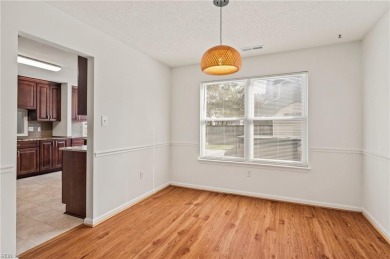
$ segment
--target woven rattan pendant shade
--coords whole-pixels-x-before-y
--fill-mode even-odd
[[[227,6],[230,0],[212,0],[215,6],[219,7],[220,11],[220,45],[212,47],[205,52],[201,60],[201,70],[205,73],[211,75],[225,75],[232,74],[239,71],[241,67],[242,63],[241,57],[238,51],[234,48],[226,45],[222,45],[222,7]]]
[[[201,62],[201,69],[204,73],[212,75],[226,75],[234,73],[238,71],[241,67],[242,62],[241,57],[238,51],[232,47],[225,45],[219,45],[214,47],[213,47],[206,51],[203,56]]]

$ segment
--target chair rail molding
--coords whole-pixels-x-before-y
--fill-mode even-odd
[[[10,165],[4,165],[6,166],[1,165],[0,168],[0,174],[5,174],[14,172],[15,168],[14,166]]]
[[[362,153],[363,153],[363,155],[371,157],[383,159],[389,161],[390,161],[390,156],[382,154],[381,154],[374,152],[364,150]]]
[[[104,156],[107,156],[121,154],[125,153],[132,152],[149,149],[167,147],[165,146],[170,146],[170,143],[168,142],[164,142],[160,143],[152,144],[133,146],[129,146],[129,147],[113,149],[95,152],[94,155],[96,158]]]

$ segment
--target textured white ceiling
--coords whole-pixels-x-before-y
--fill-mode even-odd
[[[260,44],[264,45],[264,49],[248,52],[244,52],[242,56],[250,56],[332,44],[362,39],[369,30],[389,8],[389,1],[324,1],[320,2],[308,1],[245,1],[231,0],[229,5],[223,8],[223,42],[229,44],[237,49]],[[199,63],[204,51],[213,46],[219,44],[219,9],[213,5],[212,0],[206,1],[73,1],[49,2],[49,4],[85,22],[172,67]],[[340,33],[344,35],[342,39],[337,38]]]

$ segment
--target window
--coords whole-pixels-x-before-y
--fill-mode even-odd
[[[17,109],[17,136],[28,136],[28,132],[27,129],[28,125],[27,118],[27,110],[23,109]]]
[[[306,166],[308,154],[307,133],[307,73],[296,73],[292,74],[203,83],[201,85],[201,100],[200,129],[201,135],[200,158],[205,159],[270,164],[277,164],[299,166]]]

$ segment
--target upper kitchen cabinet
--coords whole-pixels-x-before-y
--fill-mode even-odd
[[[32,84],[35,84],[36,92],[35,90],[36,100],[36,109],[32,110],[31,108],[29,111],[29,120],[36,121],[61,121],[61,84],[55,83],[50,82],[42,80],[34,79],[31,78],[29,82]],[[18,97],[18,99],[22,97]]]
[[[35,110],[36,108],[36,83],[24,80],[20,78],[18,80],[18,108],[30,110]]]
[[[61,121],[61,84],[38,79],[20,76],[18,78],[18,108],[25,109],[29,110],[29,120],[36,121]]]
[[[78,91],[77,86],[73,86],[72,89],[72,120],[77,120],[78,116]]]
[[[49,85],[47,84],[39,84],[38,83],[37,88],[38,103],[36,112],[33,112],[30,117],[32,120],[45,121],[50,121],[50,113],[49,109],[50,105],[50,94]],[[36,116],[36,119],[33,118]]]
[[[78,111],[79,111],[78,107],[79,93],[78,88],[77,86],[73,86],[72,89],[72,120],[77,121],[85,121],[87,120],[87,116],[85,115],[80,115]]]
[[[72,86],[72,120],[77,121],[87,121],[87,77],[88,59],[80,56],[78,58],[78,86]]]
[[[88,63],[88,59],[80,56],[78,58],[78,89],[77,87],[78,93],[78,101],[77,99],[78,107],[78,115],[85,116],[87,116],[87,77]]]
[[[53,121],[61,121],[61,85],[59,84],[51,84],[49,88],[50,94],[50,106],[49,111],[50,109],[50,120]]]

